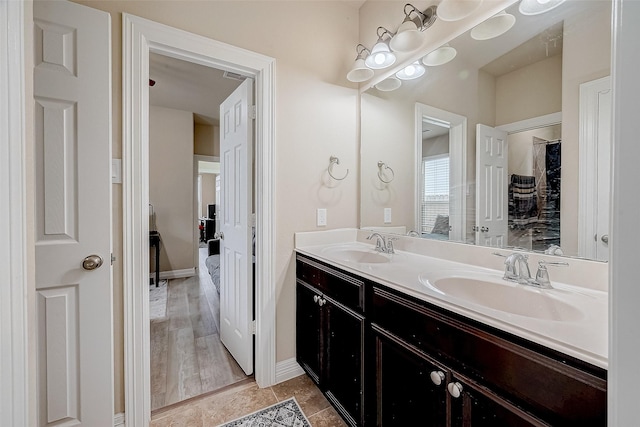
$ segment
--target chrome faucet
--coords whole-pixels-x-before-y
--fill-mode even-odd
[[[498,256],[505,257],[505,271],[503,279],[515,282],[520,284],[533,286],[543,289],[548,289],[552,288],[548,272],[546,265],[557,266],[568,266],[569,264],[565,262],[554,262],[542,260],[538,261],[538,268],[535,279],[531,277],[530,269],[527,262],[529,256],[519,253],[513,253],[507,256],[499,253],[494,252],[493,254]]]
[[[376,239],[376,245],[375,250],[379,252],[390,254],[395,253],[392,241],[397,239],[389,237],[387,239],[379,233],[375,232],[367,237],[367,240],[370,240],[375,237]]]
[[[520,253],[513,253],[507,257],[505,261],[505,273],[503,278],[510,281],[514,281],[521,284],[528,284],[532,280],[530,271],[527,260],[528,260],[528,256]]]

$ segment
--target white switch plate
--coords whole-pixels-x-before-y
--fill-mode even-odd
[[[384,222],[385,224],[389,224],[392,222],[391,209],[392,208],[384,208]]]
[[[121,166],[121,159],[112,159],[111,176],[112,174],[112,183],[122,183]]]
[[[327,224],[327,210],[324,208],[320,208],[318,209],[317,210],[317,226],[326,226]]]

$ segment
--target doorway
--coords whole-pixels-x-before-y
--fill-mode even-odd
[[[150,284],[149,295],[151,410],[155,411],[185,400],[215,391],[248,378],[221,340],[220,307],[221,271],[229,266],[221,266],[220,240],[215,237],[215,179],[220,173],[220,105],[246,80],[244,76],[151,52],[149,59],[149,198],[153,211],[154,234],[160,236],[160,282]]]
[[[125,352],[127,424],[145,426],[150,420],[149,386],[150,382],[149,356],[148,287],[136,285],[148,282],[148,206],[148,117],[149,53],[156,53],[214,68],[230,71],[252,77],[256,83],[256,138],[255,143],[256,179],[256,285],[255,332],[256,354],[260,355],[255,364],[255,379],[259,386],[265,387],[275,383],[275,272],[273,259],[275,251],[274,238],[275,199],[274,118],[274,59],[127,14],[123,14],[124,57],[123,61],[124,109],[123,167],[124,175],[124,254]]]

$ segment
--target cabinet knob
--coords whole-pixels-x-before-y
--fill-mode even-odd
[[[445,374],[441,371],[433,371],[430,373],[430,377],[432,381],[435,385],[440,385],[445,379]]]
[[[325,303],[326,305],[326,299],[321,298],[318,302],[319,306],[321,306],[322,307]]]
[[[314,297],[313,298],[315,303],[319,303],[318,302],[320,298],[318,295],[314,295]]]
[[[463,388],[461,384],[458,382],[454,382],[448,384],[447,388],[451,396],[455,398],[459,398],[461,396]]]

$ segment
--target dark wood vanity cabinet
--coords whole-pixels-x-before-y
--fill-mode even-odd
[[[419,425],[441,427],[606,426],[606,371],[556,351],[440,308],[392,289],[362,279],[306,257],[297,255],[297,356],[300,364],[318,384],[349,424],[371,426],[396,426]]]
[[[364,425],[363,415],[364,388],[364,362],[365,324],[363,312],[364,290],[364,282],[326,266],[298,256],[297,265],[296,318],[297,358],[298,362],[325,394],[328,399],[347,422],[353,426]]]

